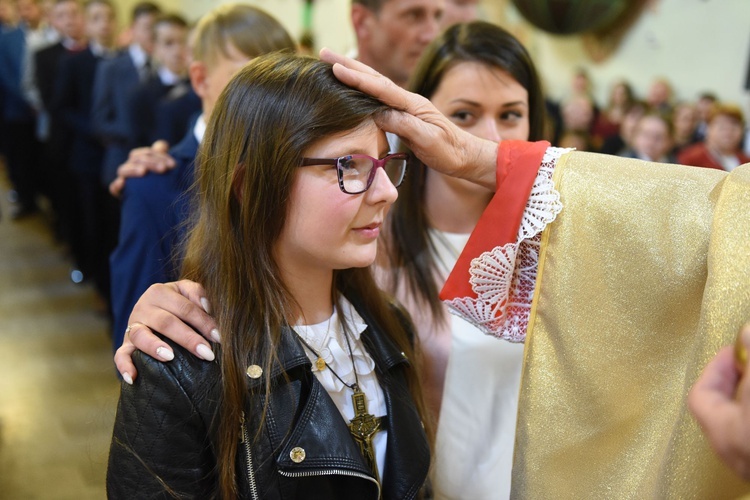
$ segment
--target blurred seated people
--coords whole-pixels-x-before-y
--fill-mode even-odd
[[[708,122],[705,140],[682,151],[678,158],[679,162],[686,165],[690,165],[727,171],[731,171],[739,165],[750,162],[750,158],[740,148],[745,124],[742,112],[739,107],[732,105],[720,104],[715,106]]]
[[[682,150],[696,142],[695,138],[698,121],[697,111],[695,105],[689,102],[681,102],[676,104],[672,115],[673,135],[673,143],[672,154],[676,157]]]
[[[153,56],[157,64],[157,69],[144,81],[135,88],[129,102],[130,142],[134,147],[150,145],[155,141],[163,138],[156,135],[156,110],[160,103],[168,99],[172,91],[184,94],[190,86],[187,79],[188,59],[187,49],[188,25],[187,20],[176,14],[163,14],[156,18],[153,27]]]
[[[665,78],[658,78],[653,82],[649,88],[646,99],[648,105],[655,110],[664,114],[669,114],[672,110],[673,90],[669,81]]]
[[[601,147],[600,152],[604,154],[617,155],[621,155],[626,149],[630,148],[630,143],[636,123],[646,113],[647,105],[642,101],[635,101],[626,112],[621,123],[619,133],[606,139]]]
[[[698,122],[695,134],[695,142],[699,142],[704,140],[706,135],[706,130],[708,125],[708,121],[714,108],[718,103],[718,97],[713,92],[704,92],[699,95],[696,105],[697,118]]]
[[[586,96],[580,94],[569,99],[562,104],[561,110],[563,127],[561,139],[567,134],[572,132],[579,134],[583,134],[588,137],[592,127],[595,115],[593,102]],[[586,150],[591,150],[589,145]]]
[[[618,156],[634,158],[652,162],[669,163],[675,163],[675,158],[671,155],[672,141],[672,124],[665,116],[655,110],[650,110],[643,115],[636,123],[631,140],[631,148]]]
[[[592,151],[592,147],[589,136],[584,132],[572,131],[568,131],[563,133],[557,146],[561,148],[572,148],[581,151]]]
[[[594,122],[591,133],[592,138],[591,141],[594,148],[598,151],[609,137],[616,136],[619,132],[622,121],[627,111],[634,101],[634,94],[631,86],[626,81],[622,80],[615,83],[611,90],[607,105],[603,111],[599,113]]]

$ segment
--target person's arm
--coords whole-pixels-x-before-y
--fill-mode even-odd
[[[742,375],[736,365],[732,347],[722,348],[713,359],[708,363],[690,391],[688,398],[688,406],[700,425],[710,444],[721,460],[743,479],[750,480],[750,377]],[[743,327],[739,341],[744,345],[745,349],[750,349],[750,322]],[[744,368],[745,373],[750,372],[750,362]]]
[[[137,376],[137,370],[132,360],[133,353],[138,349],[157,359],[168,361],[173,360],[174,354],[169,344],[152,332],[158,331],[184,347],[201,359],[213,360],[213,353],[207,339],[220,342],[220,335],[215,322],[210,315],[210,307],[201,284],[186,280],[176,282],[152,285],[137,301],[128,320],[129,330],[125,335],[123,343],[117,350],[114,358],[117,369],[127,383],[132,384]]]
[[[475,136],[459,128],[437,110],[428,99],[400,88],[390,80],[364,64],[324,48],[320,53],[321,59],[332,64],[335,76],[342,82],[377,98],[394,109],[377,118],[378,125],[385,130],[398,135],[417,157],[432,168],[448,175],[466,179],[492,190],[496,188],[496,160],[498,153],[498,144]]]
[[[119,166],[117,170],[117,177],[110,183],[109,188],[110,193],[115,197],[119,198],[128,178],[133,178],[142,177],[150,172],[161,174],[173,168],[176,164],[174,159],[168,154],[169,148],[169,144],[162,140],[154,142],[150,147],[137,148],[130,151],[128,159],[125,163]]]
[[[171,209],[171,198],[164,196],[169,194],[170,183],[162,177],[156,176],[149,179],[140,179],[125,191],[122,201],[118,244],[111,256],[111,277],[113,324],[114,331],[113,338],[115,348],[119,348],[128,324],[129,315],[138,299],[152,284],[168,281],[174,274],[173,245],[178,237],[177,229],[179,224]]]

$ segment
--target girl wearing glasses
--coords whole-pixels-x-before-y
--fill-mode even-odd
[[[112,498],[145,498],[164,494],[201,498],[417,498],[430,465],[428,438],[422,423],[424,414],[410,322],[378,289],[367,267],[375,260],[379,234],[406,168],[406,154],[389,154],[386,138],[373,119],[387,108],[376,100],[337,82],[329,65],[311,58],[278,54],[256,58],[233,79],[216,104],[199,156],[196,215],[186,246],[182,275],[203,284],[218,326],[223,333],[218,363],[203,363],[171,342],[175,360],[165,365],[140,352],[133,357],[141,377],[134,385],[123,385],[110,453],[107,491]]]
[[[432,417],[438,422],[433,487],[438,498],[503,498],[509,495],[523,346],[487,337],[461,318],[451,316],[437,296],[463,247],[494,193],[490,190],[447,176],[415,161],[401,187],[399,199],[384,226],[385,251],[378,254],[377,281],[405,305],[416,325],[424,360],[423,374],[425,398]],[[503,29],[483,21],[452,26],[425,50],[409,87],[427,98],[452,122],[475,135],[490,140],[541,140],[545,117],[541,84],[529,55],[517,39]],[[169,350],[163,341],[148,334],[147,324],[195,352],[195,346],[206,342],[184,324],[175,325],[173,314],[189,310],[180,317],[209,337],[216,324],[198,307],[204,294],[198,285],[184,281],[151,288],[142,298],[131,317],[136,346],[156,356]],[[128,340],[115,357],[121,373],[134,374],[128,356],[133,347]],[[193,308],[176,290],[192,300]]]

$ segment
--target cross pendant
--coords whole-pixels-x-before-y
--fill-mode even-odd
[[[375,417],[374,415],[367,413],[367,403],[366,396],[356,385],[354,392],[351,397],[355,412],[355,416],[350,422],[349,427],[350,431],[362,454],[367,464],[371,469],[377,480],[380,481],[373,443],[373,439],[376,433],[381,430],[381,417]]]

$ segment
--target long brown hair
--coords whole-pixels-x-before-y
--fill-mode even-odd
[[[514,36],[500,27],[486,22],[477,21],[452,26],[429,45],[421,57],[410,82],[409,89],[429,99],[437,89],[446,72],[458,63],[467,61],[479,63],[508,72],[528,92],[529,116],[529,140],[539,140],[543,138],[545,107],[540,80],[528,52]],[[430,225],[425,212],[425,186],[426,166],[415,160],[399,191],[399,198],[392,210],[388,223],[388,252],[390,275],[390,289],[395,289],[403,279],[409,293],[423,306],[429,307],[436,322],[444,320],[444,311],[439,298],[439,285],[435,277],[437,265],[435,258],[436,250],[431,242],[428,232]]]
[[[189,235],[183,270],[184,276],[204,284],[222,335],[220,358],[222,375],[222,399],[218,412],[220,435],[217,455],[221,496],[226,497],[236,495],[235,461],[238,450],[238,426],[249,389],[244,372],[248,363],[259,364],[267,375],[279,369],[276,351],[289,319],[295,317],[295,302],[282,280],[272,249],[286,222],[290,195],[303,152],[318,140],[344,131],[353,130],[386,108],[377,100],[343,85],[333,75],[330,65],[309,57],[277,53],[256,58],[238,73],[221,95],[213,112],[198,156],[197,181],[197,220]],[[334,287],[353,299],[408,356],[414,357],[408,335],[375,283],[368,268],[335,271]],[[418,409],[424,415],[416,369],[410,369],[408,375]],[[256,390],[268,396],[271,390],[271,377],[267,377],[265,386]]]

